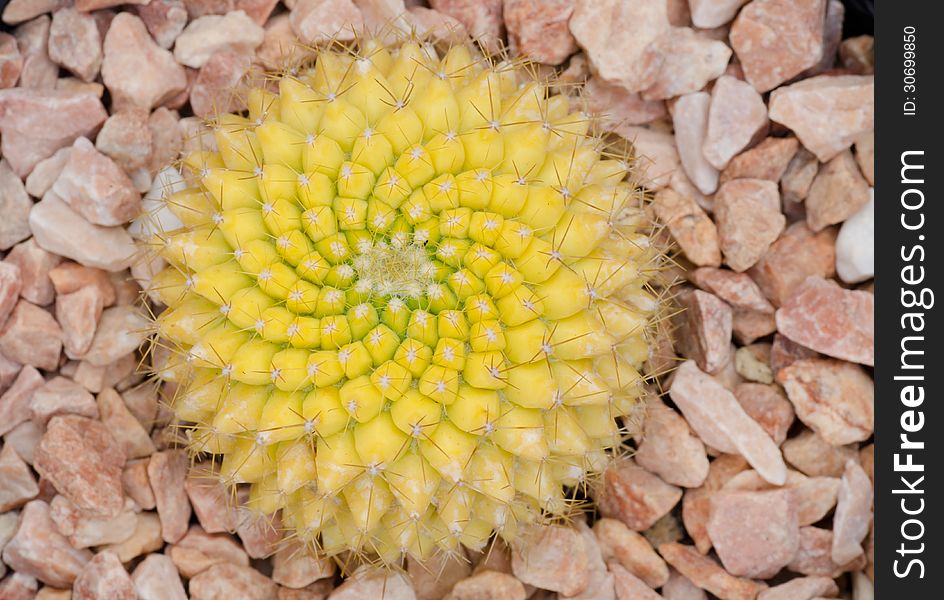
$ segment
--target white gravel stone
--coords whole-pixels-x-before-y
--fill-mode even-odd
[[[865,281],[874,277],[874,188],[869,188],[869,202],[861,208],[844,222],[837,237],[836,248],[836,269],[839,276],[845,283],[857,283]]]

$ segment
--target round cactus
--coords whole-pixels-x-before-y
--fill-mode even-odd
[[[210,121],[214,148],[185,155],[180,168],[189,187],[168,196],[154,245],[168,266],[152,280],[152,293],[167,307],[156,322],[161,346],[173,350],[157,373],[178,386],[171,408],[187,429],[192,452],[219,456],[216,470],[224,483],[249,488],[248,506],[265,514],[281,513],[281,524],[297,539],[331,555],[352,551],[395,562],[406,553],[422,558],[439,551],[482,547],[495,533],[512,540],[521,524],[568,514],[580,500],[577,491],[604,469],[621,440],[621,422],[642,392],[641,366],[648,356],[646,326],[659,302],[646,286],[658,254],[652,247],[638,192],[628,180],[628,157],[609,151],[572,94],[558,94],[523,63],[483,57],[468,45],[442,51],[414,39],[391,47],[375,41],[317,51],[310,59],[248,91],[248,116],[223,114]]]

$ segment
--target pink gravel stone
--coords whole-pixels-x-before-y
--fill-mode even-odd
[[[4,324],[16,305],[22,288],[22,280],[20,268],[15,264],[0,261],[0,328]]]
[[[103,311],[103,300],[100,289],[94,286],[86,286],[74,292],[57,296],[56,301],[56,317],[63,331],[63,345],[68,356],[82,356],[87,352],[93,340],[98,321]]]
[[[733,20],[739,9],[750,0],[689,0],[689,3],[692,21],[695,26],[702,29],[713,29],[726,24]]]
[[[813,154],[801,147],[790,161],[781,178],[781,189],[785,213],[790,207],[801,203],[807,196],[814,179],[819,170],[819,162]]]
[[[16,85],[23,67],[24,59],[19,50],[16,39],[8,33],[0,33],[0,88],[10,88]]]
[[[35,165],[61,148],[69,145],[78,137],[90,135],[103,123],[107,115],[99,99],[90,93],[15,88],[0,91],[0,131],[2,135],[2,154],[8,161],[14,172],[21,177],[28,175]]]
[[[263,42],[256,51],[255,61],[267,70],[276,70],[290,65],[299,51],[298,41],[291,25],[289,13],[282,13],[271,18],[265,25],[265,33]]]
[[[312,549],[296,544],[286,544],[274,555],[273,562],[272,580],[280,585],[295,589],[302,588],[318,580],[330,577],[335,574],[335,563],[329,558],[322,556],[311,556]]]
[[[201,68],[193,84],[190,94],[190,102],[195,114],[201,117],[208,118],[217,114],[242,110],[244,106],[244,100],[235,92],[237,85],[250,69],[251,61],[249,56],[228,50],[223,50],[212,55]]]
[[[205,477],[199,476],[199,466],[185,482],[185,488],[193,508],[202,527],[209,533],[216,533],[234,531],[239,523],[238,512],[235,508],[231,506],[232,502],[225,487],[210,475]]]
[[[38,245],[34,239],[29,239],[13,247],[4,261],[18,266],[21,280],[20,296],[31,303],[41,306],[47,306],[53,301],[55,294],[53,285],[49,277],[49,272],[61,262],[61,257],[46,251]]]
[[[723,75],[714,83],[706,137],[703,149],[706,158],[715,168],[722,170],[727,166],[730,160],[766,132],[768,126],[767,109],[761,96],[748,84],[732,76]]]
[[[41,374],[34,368],[30,366],[24,366],[19,372],[11,386],[0,396],[0,435],[5,435],[22,422],[29,420],[31,416],[30,401],[34,392],[44,384],[44,380]]]
[[[814,432],[806,430],[790,438],[784,443],[782,448],[785,459],[794,467],[811,477],[823,476],[837,478],[842,475],[845,465],[849,459],[853,459],[857,456],[855,445],[837,446],[828,443],[821,437]]]
[[[151,114],[148,120],[148,127],[151,133],[150,137],[151,143],[148,163],[148,167],[151,173],[159,173],[175,160],[180,153],[183,141],[178,127],[179,117],[178,113],[161,106]],[[159,175],[154,182],[163,184]]]
[[[15,35],[19,51],[24,60],[19,79],[19,86],[23,88],[38,89],[50,89],[55,88],[60,67],[50,60],[47,50],[51,18],[44,14],[37,18],[24,23],[15,29]],[[24,0],[29,3],[34,0]]]
[[[825,15],[826,0],[754,0],[741,10],[730,31],[730,40],[744,71],[747,80],[760,92],[767,92],[818,63],[823,53],[823,26]]]
[[[0,598],[7,600],[33,600],[37,597],[38,583],[36,579],[30,576],[15,572],[1,582],[0,583]]]
[[[586,101],[588,110],[598,116],[603,127],[609,130],[618,131],[623,125],[643,125],[659,119],[667,114],[664,101],[645,101],[638,93],[629,93],[621,86],[609,83],[593,75],[586,83],[583,90],[583,97]]]
[[[588,549],[582,536],[575,528],[553,525],[529,527],[512,545],[512,568],[515,576],[524,583],[555,591],[565,596],[575,595],[583,591],[590,583]]]
[[[699,287],[717,296],[735,308],[773,314],[774,308],[757,285],[748,275],[714,267],[702,267],[695,270],[692,274],[692,281]]]
[[[874,362],[874,296],[868,292],[843,289],[833,281],[814,276],[806,279],[786,300],[777,313],[778,330],[792,340],[818,352],[834,357],[871,366]]]
[[[542,64],[559,65],[577,50],[576,42],[568,27],[568,22],[574,10],[575,0],[554,0],[541,2],[536,0],[505,0],[503,7],[503,18],[508,31],[509,40],[512,48],[522,55]]]
[[[149,112],[142,109],[132,108],[112,114],[106,121],[98,135],[95,142],[97,150],[110,158],[127,173],[133,174],[135,170],[148,165],[151,158],[152,132],[149,126]]]
[[[668,563],[697,586],[719,597],[728,600],[754,600],[759,592],[763,588],[762,584],[746,579],[734,577],[728,573],[712,559],[701,555],[693,547],[677,543],[667,543],[659,546],[658,551]]]
[[[277,600],[277,587],[274,582],[257,571],[249,567],[230,564],[217,564],[200,573],[190,580],[189,585],[190,596],[191,600],[215,600],[219,598],[239,598],[247,600]]]
[[[760,426],[746,414],[732,394],[711,377],[700,370],[693,361],[686,361],[680,365],[676,372],[670,388],[670,396],[685,416],[692,427],[708,445],[725,452],[737,452],[744,456],[748,461],[767,481],[779,485],[786,481],[786,467],[778,448]]]
[[[39,494],[39,488],[29,467],[10,444],[5,444],[0,452],[0,512],[4,512],[18,508]]]
[[[789,570],[803,575],[828,577],[834,579],[844,572],[859,570],[865,566],[866,562],[865,554],[861,554],[851,562],[844,565],[838,565],[831,560],[831,552],[833,531],[810,526],[800,528],[800,546],[795,556],[788,566]]]
[[[124,503],[120,480],[121,470],[125,460],[124,452],[101,422],[75,415],[63,415],[51,419],[40,443],[35,459],[34,466],[39,473],[53,484],[59,492],[71,500],[76,506],[92,515],[107,517],[115,515],[121,511]]]
[[[297,0],[291,12],[290,19],[291,27],[302,43],[317,44],[333,39],[340,41],[349,41],[353,39],[355,32],[361,29],[364,24],[363,18],[361,13],[351,0]]]
[[[104,60],[102,66],[102,79],[111,94],[114,108],[118,110],[133,107],[149,110],[185,90],[187,86],[185,70],[175,62],[173,55],[155,44],[142,21],[131,13],[122,12],[115,17],[104,40]]]
[[[137,600],[134,586],[127,572],[116,555],[110,552],[100,552],[90,561],[76,580],[73,587],[73,600],[94,600],[106,598],[117,600]]]
[[[53,155],[37,164],[25,181],[25,189],[31,196],[39,198],[43,196],[52,186],[64,167],[71,152],[71,146],[57,150]]]
[[[682,517],[685,528],[693,540],[698,551],[705,554],[711,549],[711,542],[706,529],[711,507],[711,496],[739,473],[748,468],[748,464],[741,456],[732,454],[723,454],[711,462],[708,476],[702,487],[686,490],[682,505]]]
[[[447,597],[456,583],[469,577],[472,572],[472,565],[464,552],[455,553],[436,553],[428,559],[422,561],[407,557],[407,573],[410,577],[418,600],[435,600]],[[279,581],[273,573],[273,580]]]
[[[834,563],[845,564],[857,558],[863,551],[861,544],[869,532],[869,527],[872,516],[872,506],[873,488],[868,476],[855,460],[848,460],[840,483],[836,509],[833,521],[833,535],[831,556]]]
[[[17,572],[34,577],[48,585],[63,588],[69,588],[93,556],[89,550],[79,550],[72,547],[66,538],[59,533],[49,514],[49,507],[44,501],[34,500],[26,505],[20,513],[19,524],[16,533],[3,550],[3,562]]]
[[[18,24],[29,20],[48,12],[52,12],[70,3],[68,0],[11,0],[4,8],[2,16],[2,22],[9,24]]]
[[[106,309],[103,313],[90,348],[81,358],[96,366],[107,366],[135,351],[143,341],[147,332],[148,321],[141,313],[140,307],[125,305]]]
[[[74,414],[98,420],[99,414],[94,397],[81,386],[65,377],[57,376],[52,379],[33,392],[30,407],[32,420],[43,427],[55,416],[67,414]]]
[[[32,201],[29,197],[19,176],[13,172],[8,161],[0,159],[0,214],[4,214],[4,218],[0,225],[0,250],[6,250],[27,239],[30,235],[28,224],[28,216],[32,206]]]
[[[141,209],[140,195],[135,189],[134,184],[116,163],[106,156],[100,153],[88,139],[80,137],[75,142],[66,165],[52,188],[55,193],[73,209],[93,224],[104,225],[120,225],[137,216]]]
[[[647,407],[646,421],[642,433],[642,441],[638,443],[635,458],[639,465],[657,475],[666,482],[675,485],[691,488],[700,486],[708,475],[709,465],[703,444],[692,432],[685,420],[675,411],[658,401],[650,401]]]
[[[776,306],[783,304],[805,281],[808,277],[827,278],[835,275],[835,244],[837,231],[832,227],[814,234],[805,223],[794,223],[786,229],[748,273],[764,292],[768,299]]]
[[[676,101],[672,111],[674,129],[679,156],[686,173],[694,185],[704,194],[713,194],[717,188],[719,171],[708,162],[702,151],[707,129],[709,109],[711,98],[707,92],[698,92],[683,96]]]
[[[642,580],[634,574],[617,563],[610,563],[609,570],[612,575],[615,592],[617,600],[659,600],[663,597],[657,593]]]
[[[127,539],[120,543],[108,545],[101,548],[115,553],[123,563],[127,563],[142,555],[160,550],[165,545],[160,533],[161,525],[157,514],[149,512],[138,513],[133,531]]]
[[[47,311],[24,300],[20,300],[15,307],[4,325],[0,330],[0,351],[7,357],[20,363],[51,371],[57,368],[62,345],[61,338],[62,332],[55,320]]]
[[[124,467],[121,478],[122,487],[126,495],[132,499],[141,508],[145,510],[151,510],[155,508],[156,504],[155,498],[148,479],[147,470],[148,460],[145,459],[129,461]]]
[[[614,462],[604,472],[602,484],[596,492],[596,499],[601,515],[619,519],[634,531],[645,531],[675,506],[681,498],[682,492],[678,487],[665,483],[660,478],[637,465],[631,458]]]
[[[106,518],[91,516],[80,510],[64,496],[56,495],[50,503],[51,517],[56,524],[59,532],[68,537],[71,544],[76,548],[81,548],[111,544],[116,544],[126,541],[134,532],[137,521],[136,507],[131,499],[125,499],[124,509],[115,516]]]
[[[699,266],[720,266],[721,262],[720,244],[716,225],[694,199],[670,188],[658,191],[651,205],[659,221],[664,223],[689,260]]]
[[[799,148],[799,142],[794,137],[780,138],[768,137],[757,146],[739,154],[730,161],[720,176],[721,182],[742,178],[761,179],[776,182],[780,181]]]
[[[198,69],[204,66],[214,54],[224,51],[250,56],[257,47],[262,44],[264,37],[264,29],[258,25],[242,11],[238,10],[224,15],[208,15],[192,20],[177,38],[174,47],[174,56],[181,65]]]
[[[415,600],[415,593],[409,580],[404,574],[380,567],[365,566],[358,569],[339,586],[331,595],[331,600],[360,600],[366,598],[383,598],[383,600]]]
[[[596,521],[593,527],[604,560],[609,561],[615,560],[625,569],[643,581],[651,588],[658,588],[665,584],[669,577],[669,571],[667,565],[655,551],[645,537],[627,527],[622,522],[615,519],[603,518]]]
[[[177,543],[169,547],[168,553],[183,577],[190,578],[216,564],[226,563],[249,567],[249,558],[232,536],[225,534],[207,534],[199,526],[191,526],[184,537]]]
[[[798,418],[815,431],[830,444],[841,445],[864,440],[871,436],[874,429],[874,393],[872,380],[859,365],[841,361],[818,359],[807,359],[795,362],[778,373],[778,381],[782,383],[796,410]]]
[[[150,0],[75,0],[75,5],[78,10],[89,12],[114,7],[125,4],[145,4]]]
[[[799,577],[762,591],[758,596],[756,600],[812,600],[819,598],[834,597],[838,595],[838,588],[835,582],[827,577]]]
[[[716,296],[700,290],[682,290],[677,296],[677,303],[684,311],[679,316],[679,325],[680,329],[678,339],[681,346],[681,352],[685,357],[693,359],[705,372],[718,373],[731,361],[730,342],[732,330],[732,312],[730,307]]]
[[[162,554],[150,554],[134,570],[131,576],[138,600],[188,600],[179,574],[171,559]]]
[[[713,40],[687,27],[675,27],[662,35],[651,45],[651,50],[661,57],[661,65],[653,84],[642,93],[643,98],[650,100],[666,99],[697,92],[723,74],[731,56],[731,50],[723,41]]]
[[[874,76],[841,75],[837,76],[821,75],[778,89],[771,93],[769,102],[770,118],[794,131],[802,144],[824,162],[851,146],[859,136],[874,129]]]
[[[188,17],[187,10],[182,0],[151,0],[148,4],[136,6],[137,13],[153,38],[161,48],[166,49],[170,48],[187,23]]]
[[[661,591],[662,597],[666,600],[708,600],[708,597],[704,590],[696,586],[687,578],[674,569],[670,569],[669,579],[663,587]]]
[[[523,600],[527,597],[524,585],[516,578],[508,574],[486,569],[460,581],[455,585],[449,595],[445,596],[446,600],[481,600],[486,598],[498,600]]]
[[[665,0],[650,0],[628,3],[617,0],[603,0],[599,2],[580,1],[576,3],[570,26],[572,33],[589,58],[594,72],[604,80],[621,86],[629,92],[640,92],[655,84],[662,62],[662,56],[652,48],[653,43],[670,28]]]
[[[758,423],[778,446],[783,443],[791,426],[794,421],[795,415],[793,407],[779,386],[754,383],[745,383],[737,386],[734,390],[734,394],[738,402],[748,415]]]
[[[808,224],[813,231],[818,231],[829,225],[840,223],[852,216],[870,200],[869,184],[862,175],[850,151],[845,149],[821,167],[810,188],[805,203]]]
[[[789,491],[782,490],[755,492],[723,490],[713,495],[711,514],[707,524],[707,532],[716,551],[727,571],[733,575],[760,579],[772,577],[791,561],[799,546],[799,526],[795,499]]]
[[[432,8],[455,19],[460,22],[474,39],[478,40],[490,51],[496,51],[500,46],[503,33],[502,12],[502,0],[429,0]]]
[[[161,519],[163,539],[170,543],[175,543],[186,534],[191,512],[191,508],[184,487],[189,461],[186,452],[182,450],[171,450],[153,454],[148,465],[148,477],[155,495],[157,511]]]
[[[97,77],[102,60],[102,42],[94,17],[70,7],[57,10],[53,16],[50,29],[48,50],[50,58],[73,73],[85,82],[91,82]]]
[[[121,396],[112,388],[106,388],[99,393],[97,400],[102,422],[112,431],[115,438],[129,459],[147,457],[155,451],[155,447],[147,432],[126,406]]]

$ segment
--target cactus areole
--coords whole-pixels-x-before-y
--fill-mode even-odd
[[[287,534],[322,553],[371,556],[392,564],[407,554],[421,558],[466,547],[480,550],[495,534],[512,541],[523,525],[572,514],[581,500],[578,491],[603,470],[621,441],[622,421],[643,391],[640,370],[649,353],[645,329],[659,303],[647,285],[658,252],[653,248],[637,190],[628,180],[628,157],[609,151],[573,93],[557,93],[524,63],[483,57],[471,46],[436,47],[408,39],[394,46],[371,42],[316,51],[307,60],[247,91],[248,114],[221,114],[208,122],[213,140],[183,157],[180,167],[187,188],[167,195],[153,245],[167,266],[152,279],[152,295],[167,307],[156,320],[160,348],[154,358],[156,373],[177,386],[172,404],[193,452],[211,460],[224,484],[248,489],[249,509],[280,517]]]

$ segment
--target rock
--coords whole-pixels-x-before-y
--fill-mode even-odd
[[[803,575],[828,577],[834,579],[845,572],[861,569],[866,564],[866,558],[864,554],[860,555],[850,563],[843,565],[838,565],[831,560],[831,550],[833,533],[829,530],[808,526],[800,528],[800,546],[796,555],[788,566],[789,570]]]
[[[49,506],[41,500],[35,500],[28,503],[20,513],[19,524],[15,534],[3,550],[3,562],[16,571],[24,575],[33,577],[50,586],[65,588],[69,588],[93,556],[89,550],[79,550],[72,547],[66,538],[59,533],[49,515]]]
[[[148,120],[148,127],[151,133],[151,143],[148,165],[149,173],[157,173],[153,185],[167,185],[166,173],[162,179],[160,173],[171,169],[167,166],[175,161],[180,153],[183,141],[178,126],[179,116],[176,112],[160,106],[150,116]]]
[[[88,515],[79,509],[63,495],[56,495],[50,503],[51,517],[56,524],[59,532],[68,537],[71,544],[76,548],[82,548],[112,544],[117,544],[125,541],[133,534],[137,522],[136,507],[131,499],[125,499],[124,507],[116,516],[103,518]]]
[[[465,552],[459,551],[454,553],[435,553],[432,557],[422,561],[407,556],[407,572],[411,580],[418,600],[437,600],[445,598],[456,583],[469,577],[472,571],[472,565]],[[280,550],[276,557],[283,551]]]
[[[748,345],[752,344],[758,339],[776,332],[776,323],[772,314],[757,311],[741,309],[735,309],[733,314],[732,327],[735,339],[741,344]]]
[[[640,182],[643,186],[655,191],[667,186],[673,173],[679,167],[679,157],[673,136],[659,131],[638,127],[627,127],[618,128],[617,133],[632,143],[635,161],[634,165]]]
[[[859,283],[873,278],[875,270],[874,263],[874,188],[869,188],[869,201],[842,223],[836,242],[836,272],[845,283]]]
[[[12,385],[20,371],[22,366],[0,354],[0,395]],[[0,266],[0,276],[2,276],[3,269]],[[2,286],[2,281],[0,281],[0,286]],[[3,287],[0,287],[1,292]]]
[[[320,579],[331,577],[335,571],[335,564],[330,558],[312,556],[309,548],[295,544],[285,544],[274,556],[273,563],[272,580],[283,586],[296,589],[304,587]]]
[[[735,271],[742,272],[754,265],[766,252],[783,230],[786,220],[779,211],[779,195],[776,183],[757,179],[738,179],[723,184],[715,197],[715,219],[717,223],[721,249],[724,255],[726,263]]]
[[[643,125],[664,117],[667,113],[664,102],[643,100],[640,94],[628,92],[619,85],[609,83],[594,75],[587,80],[583,90],[583,97],[587,104],[587,110],[597,115],[600,120],[601,126],[609,130],[618,131],[623,125]]]
[[[720,179],[722,183],[735,179],[745,178],[754,179],[762,179],[775,182],[780,181],[800,146],[798,142],[794,137],[780,138],[769,137],[755,147],[735,156],[720,175]]]
[[[759,286],[770,301],[776,306],[783,304],[808,277],[829,278],[835,274],[835,250],[836,230],[831,227],[814,234],[804,222],[791,224],[751,269],[748,273]]]
[[[687,578],[674,569],[669,569],[670,574],[668,580],[661,590],[662,596],[666,600],[708,600],[708,597],[704,590],[696,586]]]
[[[872,516],[872,508],[873,488],[868,476],[855,460],[850,459],[846,464],[840,483],[835,514],[833,520],[833,536],[831,553],[832,561],[837,564],[846,564],[855,559],[863,553],[861,543],[869,532],[869,527]]]
[[[0,212],[5,218],[0,223],[0,250],[6,250],[29,238],[28,215],[33,205],[19,176],[13,172],[7,160],[0,160]]]
[[[49,277],[55,289],[55,293],[59,295],[66,295],[77,291],[87,286],[94,286],[102,298],[104,307],[114,305],[116,298],[115,290],[106,272],[95,268],[86,267],[73,262],[64,262],[49,271]]]
[[[104,58],[102,66],[102,78],[111,95],[114,109],[119,110],[134,107],[147,110],[159,105],[184,91],[187,86],[186,74],[170,52],[155,44],[142,20],[127,11],[117,15],[109,28],[104,41]]]
[[[707,130],[710,95],[706,92],[698,92],[683,96],[676,101],[672,113],[676,142],[681,163],[692,183],[704,194],[713,194],[717,188],[719,171],[706,160],[702,150]]]
[[[720,244],[716,226],[701,207],[690,197],[669,188],[658,191],[651,205],[658,219],[667,226],[672,236],[690,261],[698,266],[719,266],[721,262]]]
[[[751,310],[759,312],[773,314],[775,309],[766,298],[758,286],[748,275],[712,267],[702,267],[695,270],[691,275],[692,281],[699,287],[717,296],[736,309]]]
[[[121,396],[112,388],[105,388],[98,396],[97,400],[102,422],[112,431],[115,438],[129,459],[140,458],[148,456],[155,452],[155,447],[147,432],[126,406]]]
[[[865,291],[843,289],[834,282],[812,275],[793,291],[776,314],[778,331],[792,340],[815,351],[834,357],[871,366],[874,362],[874,296]]]
[[[186,452],[182,450],[171,450],[152,454],[148,466],[148,476],[155,496],[157,511],[161,519],[163,539],[170,543],[175,543],[186,533],[191,513],[191,508],[184,487],[189,462]]]
[[[633,531],[620,521],[615,519],[601,518],[594,524],[593,531],[597,538],[604,560],[608,561],[615,560],[625,569],[640,579],[651,588],[658,588],[665,584],[669,577],[669,570],[662,558],[655,552],[645,537]]]
[[[58,491],[91,516],[113,517],[122,510],[123,496],[120,480],[121,470],[125,460],[124,452],[101,422],[75,415],[61,415],[51,419],[43,436],[36,454],[34,466],[39,474],[50,481]]]
[[[97,10],[118,6],[124,4],[145,4],[149,0],[75,0],[75,5],[78,10],[86,12],[91,12]]]
[[[290,16],[291,27],[301,42],[314,45],[332,40],[345,41],[350,41],[354,39],[355,32],[361,30],[364,25],[363,16],[357,7],[349,0],[297,0]]]
[[[660,56],[661,64],[653,84],[641,93],[645,100],[659,100],[696,93],[723,74],[731,56],[731,50],[724,42],[711,39],[686,27],[673,27],[657,39],[651,46],[651,50]]]
[[[755,383],[745,383],[737,386],[734,390],[734,394],[738,402],[748,415],[759,424],[778,446],[783,443],[794,420],[795,415],[793,407],[779,387],[774,385],[767,385]]]
[[[799,577],[762,591],[758,596],[756,600],[813,600],[820,597],[835,597],[838,593],[838,588],[833,580],[827,577]]]
[[[719,170],[724,170],[730,160],[766,132],[768,125],[767,109],[761,96],[748,84],[730,75],[723,75],[716,80],[712,92],[712,98],[708,118],[708,126],[703,151],[707,161]]]
[[[524,583],[555,591],[565,596],[573,596],[585,590],[590,583],[588,550],[585,540],[575,528],[556,525],[534,525],[521,532],[520,537],[512,545],[512,567],[514,575]]]
[[[817,156],[824,163],[851,146],[859,136],[874,129],[874,76],[843,75],[837,76],[821,75],[778,89],[771,93],[769,104],[770,119],[794,131],[802,144]]]
[[[255,61],[267,70],[277,70],[289,66],[294,62],[299,43],[291,26],[289,13],[282,13],[271,18],[265,26],[265,33],[263,43],[257,48]]]
[[[236,530],[246,552],[252,558],[266,558],[276,552],[282,539],[281,522],[277,514],[267,516],[253,513],[241,507],[238,512],[238,524]]]
[[[73,589],[73,599],[78,600],[93,600],[101,598],[107,598],[117,600],[136,600],[137,596],[131,579],[116,555],[110,552],[102,552],[95,555],[75,581]]]
[[[245,109],[245,100],[233,92],[239,82],[249,71],[251,64],[250,57],[233,51],[225,50],[213,54],[200,70],[191,88],[190,101],[195,114],[207,119],[221,113],[236,112]]]
[[[18,508],[39,494],[39,488],[28,466],[11,445],[5,444],[0,452],[0,512],[4,512]]]
[[[670,484],[691,488],[700,486],[707,476],[709,465],[703,444],[692,432],[685,420],[676,412],[659,401],[648,403],[645,423],[642,432],[642,441],[638,443],[635,458],[638,464]]]
[[[213,475],[209,474],[205,477],[200,475],[200,467],[196,467],[191,475],[185,482],[185,488],[193,508],[202,527],[209,533],[217,533],[235,530],[239,522],[237,511],[232,507],[226,489]]]
[[[152,512],[143,512],[138,515],[134,529],[130,537],[122,542],[103,547],[105,550],[115,553],[123,563],[128,563],[139,556],[160,550],[164,543],[161,537],[161,526],[158,516]]]
[[[690,424],[706,444],[723,452],[740,453],[767,480],[777,485],[782,485],[786,478],[786,468],[779,450],[762,428],[744,412],[732,393],[697,367],[693,361],[685,361],[678,367],[671,385],[670,395]]]
[[[824,41],[823,37],[826,0],[754,0],[741,10],[731,27],[730,42],[740,62],[747,80],[761,93],[769,91],[818,63],[823,55]]]
[[[702,369],[710,373],[719,373],[731,360],[730,343],[732,328],[732,312],[730,307],[716,296],[700,290],[682,290],[677,295],[676,302],[683,311],[679,316],[679,340],[681,353],[686,357],[695,360]]]
[[[52,186],[64,167],[67,161],[71,152],[71,146],[57,150],[53,155],[37,164],[25,181],[25,189],[33,197],[41,198]],[[28,232],[28,227],[24,226]]]
[[[81,356],[88,350],[92,342],[97,324],[103,309],[103,300],[99,289],[93,286],[86,286],[74,292],[57,296],[56,301],[56,317],[63,331],[63,343],[68,356]]]
[[[843,67],[855,74],[862,75],[869,75],[874,73],[874,37],[867,35],[859,35],[861,36],[847,38],[840,43],[839,50],[840,61]]]
[[[559,65],[578,49],[576,42],[568,27],[568,22],[574,10],[574,0],[552,0],[548,2],[538,2],[534,0],[505,0],[503,6],[503,18],[508,31],[510,46],[520,54],[542,64]]]
[[[136,350],[143,341],[147,333],[148,321],[140,312],[140,307],[125,305],[110,308],[103,311],[98,327],[89,350],[81,358],[96,366],[106,366]]]
[[[45,13],[52,12],[70,3],[66,0],[11,0],[4,8],[2,15],[2,21],[7,24],[15,25],[32,19]]]
[[[806,200],[807,221],[812,231],[818,231],[829,225],[842,222],[868,203],[870,196],[870,187],[860,173],[850,151],[845,150],[821,167],[809,190]]]
[[[235,10],[241,10],[247,14],[257,25],[262,25],[266,22],[278,3],[278,0],[235,0]]]
[[[0,131],[2,138],[0,150],[16,174],[21,177],[27,176],[38,163],[63,147],[71,145],[76,138],[90,135],[99,128],[107,116],[100,100],[91,93],[63,91],[16,88],[7,90],[0,90]]]
[[[364,598],[377,598],[385,600],[415,600],[416,596],[407,577],[401,573],[378,567],[365,566],[358,569],[330,594],[330,600],[360,600]]]
[[[182,0],[152,0],[147,4],[136,7],[137,14],[142,21],[157,44],[164,49],[170,48],[187,23],[188,17],[187,10]]]
[[[724,567],[732,575],[759,579],[772,577],[791,561],[799,546],[799,525],[795,499],[788,490],[778,490],[757,492],[724,490],[713,494],[711,502],[712,507],[707,526],[707,532]]]
[[[732,600],[752,600],[764,586],[748,579],[743,579],[732,576],[723,569],[712,559],[701,555],[693,547],[677,543],[667,543],[659,546],[658,551],[668,563],[694,584],[721,598]]]
[[[783,444],[784,457],[790,464],[811,477],[840,477],[848,460],[856,457],[855,445],[843,446],[835,446],[828,443],[813,431],[804,431],[788,440]]]
[[[661,54],[651,47],[670,27],[665,0],[650,0],[628,3],[612,0],[596,1],[580,0],[575,3],[574,13],[570,21],[570,28],[579,45],[584,49],[590,61],[594,72],[605,81],[619,85],[631,93],[641,92],[655,84],[663,60]]]
[[[23,88],[36,89],[51,89],[56,87],[59,70],[59,66],[50,60],[47,50],[51,20],[48,15],[44,14],[17,27],[15,31],[15,36],[20,54],[23,58],[23,63],[19,79],[19,86]]]
[[[781,178],[781,189],[783,200],[785,206],[802,202],[807,196],[813,181],[819,170],[819,163],[815,156],[805,149],[801,147],[790,161]]]
[[[263,42],[265,31],[248,17],[244,11],[238,10],[224,15],[211,15],[200,17],[191,22],[177,38],[174,47],[174,56],[179,64],[198,69],[204,66],[212,55],[220,51],[227,50],[240,54],[249,55]]]
[[[132,108],[112,114],[106,121],[96,139],[96,146],[97,150],[111,159],[127,173],[132,174],[138,169],[148,166],[151,158],[152,138],[152,132],[148,122],[149,115],[146,110]],[[171,129],[176,130],[176,126]]]
[[[16,305],[18,301],[22,284],[21,270],[16,264],[0,261],[0,328],[4,324]],[[6,382],[4,377],[4,383],[0,388],[5,388],[12,382]]]
[[[38,203],[34,205],[29,218],[30,227],[39,246],[48,251],[74,260],[84,265],[109,270],[119,271],[127,268],[137,250],[132,239],[122,227],[103,227],[89,223],[51,191]]]
[[[49,277],[49,272],[61,262],[62,258],[42,249],[32,238],[14,246],[8,254],[4,262],[16,265],[19,269],[21,283],[20,296],[31,303],[41,306],[47,306],[53,301],[55,294],[53,285]]]
[[[182,575],[186,578],[191,578],[216,564],[234,564],[240,566],[249,566],[249,558],[236,541],[229,534],[220,534],[212,535],[206,534],[199,526],[192,526],[184,537],[176,544],[171,546],[168,553]]]
[[[800,419],[829,443],[837,446],[867,439],[874,431],[873,381],[860,366],[840,361],[819,359],[807,359],[795,362],[778,373],[778,380],[784,387]]]
[[[695,26],[702,29],[713,29],[729,23],[734,18],[741,6],[747,3],[750,0],[689,0],[691,19]]]
[[[30,401],[34,392],[45,383],[41,374],[34,368],[27,365],[21,369],[10,387],[0,397],[0,435],[5,435],[18,425],[31,418]]]
[[[176,568],[170,558],[161,554],[150,554],[133,571],[131,578],[139,600],[187,600],[187,596]]]
[[[50,371],[55,370],[58,366],[62,344],[61,340],[62,332],[55,320],[48,312],[39,307],[24,300],[19,300],[4,325],[0,330],[0,351],[5,356],[19,363]]]
[[[151,510],[155,508],[156,504],[155,498],[148,479],[147,472],[148,460],[142,459],[129,461],[125,466],[121,477],[122,487],[126,495],[132,499],[141,508],[145,510]]]
[[[662,596],[653,591],[646,583],[631,572],[624,568],[619,563],[609,563],[609,569],[612,576],[617,600],[660,600]]]
[[[94,17],[70,7],[66,7],[56,11],[53,15],[49,33],[48,51],[50,59],[67,69],[86,82],[91,82],[97,77],[102,60],[102,43],[98,28]]]
[[[71,414],[79,415],[92,419],[98,419],[99,413],[94,397],[81,386],[64,377],[56,376],[34,391],[30,403],[31,417],[34,422],[45,428],[51,418],[58,415]]]
[[[24,421],[15,427],[4,436],[4,442],[12,447],[25,462],[32,465],[35,457],[35,452],[41,438],[43,432],[36,424],[31,421]],[[40,481],[45,485],[39,489],[42,494],[50,488],[48,482]]]
[[[3,33],[0,36],[0,88],[10,88],[15,86],[20,76],[23,66],[24,59],[20,52],[16,39],[8,33]]]
[[[0,583],[0,596],[6,600],[32,600],[37,597],[38,583],[36,579],[30,576],[15,572],[1,582]]]
[[[501,40],[503,33],[502,10],[502,0],[430,0],[430,6],[434,9],[459,21],[465,28],[473,39],[477,40],[490,52],[494,52],[502,46]]]
[[[601,516],[619,519],[634,531],[645,531],[660,518],[671,510],[681,500],[682,492],[678,487],[666,483],[656,476],[640,467],[631,459],[614,461],[604,472],[602,483],[596,491],[595,497]]]
[[[487,598],[497,600],[523,600],[527,597],[524,585],[516,578],[508,574],[486,569],[460,581],[454,586],[450,594],[444,597],[447,600],[482,600]]]
[[[862,174],[870,186],[874,187],[874,131],[860,135],[856,140],[854,144],[856,161]]]

